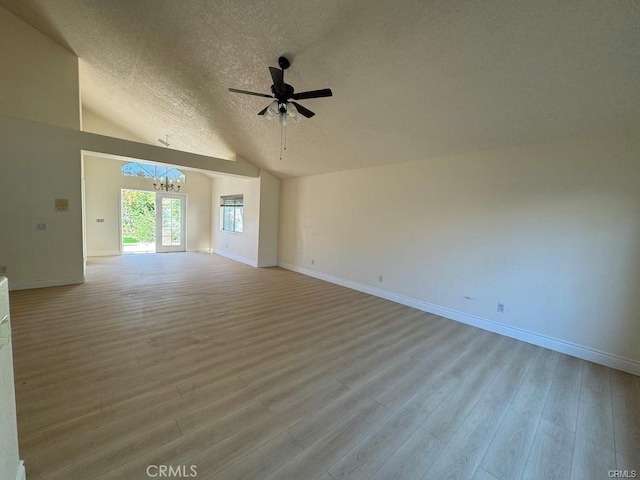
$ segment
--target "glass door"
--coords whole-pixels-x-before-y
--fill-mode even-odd
[[[186,251],[185,238],[185,197],[182,195],[168,194],[157,193],[156,196],[156,252],[167,252]]]

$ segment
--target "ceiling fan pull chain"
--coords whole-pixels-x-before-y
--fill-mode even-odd
[[[283,124],[281,127],[281,136],[280,155],[280,160],[283,160],[283,142],[284,132],[286,127]]]

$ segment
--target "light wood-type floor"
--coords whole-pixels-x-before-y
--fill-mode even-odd
[[[278,268],[256,269],[209,254],[160,254],[90,259],[86,285],[11,292],[21,458],[25,460],[29,479],[128,480],[159,478],[159,466],[184,467],[186,475],[197,472],[197,479],[290,479],[294,480],[391,479],[607,479],[611,469],[640,469],[640,383],[638,377],[477,329],[361,293]]]

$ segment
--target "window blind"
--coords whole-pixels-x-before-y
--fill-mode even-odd
[[[228,196],[221,196],[220,199],[220,206],[224,207],[225,206],[243,206],[243,195],[232,195]]]

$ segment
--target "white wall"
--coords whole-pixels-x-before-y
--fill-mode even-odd
[[[260,197],[258,263],[258,267],[263,267],[276,266],[278,261],[278,232],[279,212],[280,180],[264,170],[260,170]]]
[[[248,179],[226,176],[213,178],[212,196],[211,200],[212,208],[212,230],[213,252],[253,266],[258,266],[258,245],[260,198],[260,178]],[[243,233],[222,231],[221,227],[220,196],[235,195],[243,194],[244,207],[243,212]]]
[[[5,345],[0,339],[0,479],[12,480],[17,477],[19,465],[18,442],[15,400],[12,347],[10,342]],[[0,277],[0,321],[9,317],[8,283],[6,277]]]
[[[13,117],[52,124],[70,128],[79,128],[80,122],[78,60],[76,56],[59,45],[0,6],[0,63],[2,70],[0,77],[0,114]]]
[[[137,142],[145,143],[145,140],[129,130],[119,125],[97,113],[82,106],[82,130],[84,131]]]
[[[13,122],[3,121],[0,125],[0,169],[4,186],[0,191],[0,264],[6,266],[11,287],[41,286],[82,281],[82,259],[80,169],[80,153],[69,140],[45,133],[38,137],[44,123],[70,128],[77,128],[79,124],[78,67],[77,57],[0,7],[0,62],[3,72],[0,76],[0,116],[17,118],[35,122],[32,130],[14,127]],[[69,199],[69,212],[59,213],[54,210],[55,198]],[[35,223],[46,223],[48,230],[36,232]]]
[[[263,267],[276,266],[278,258],[278,229],[280,186],[280,180],[264,170],[260,170],[259,178],[250,179],[228,176],[214,177],[212,193],[212,212],[213,216],[212,227],[213,252],[220,255],[257,267]],[[242,194],[244,203],[243,216],[243,233],[222,231],[221,225],[220,196]]]
[[[640,137],[629,134],[574,139],[570,141],[422,161],[281,181],[279,261],[282,265],[510,335],[640,374],[640,209]],[[504,314],[496,312],[498,301],[506,305]]]
[[[121,176],[121,166],[127,162],[89,155],[85,155],[84,160],[86,219],[87,254],[91,256],[106,255],[117,255],[121,254],[120,231],[120,196],[121,188],[154,191],[151,179]],[[211,178],[198,172],[183,170],[186,176],[186,181],[181,187],[180,194],[184,193],[187,199],[186,210],[186,239],[187,251],[211,251]],[[104,219],[102,223],[97,222],[97,218]]]
[[[7,117],[0,117],[0,162],[4,186],[0,192],[0,265],[6,266],[10,289],[40,287],[83,282],[81,179],[81,163],[80,144],[73,135],[59,135],[60,129],[50,127],[45,124],[12,120]],[[54,203],[57,198],[69,200],[69,212],[56,212]],[[46,230],[38,231],[35,226],[39,223],[46,224]]]

